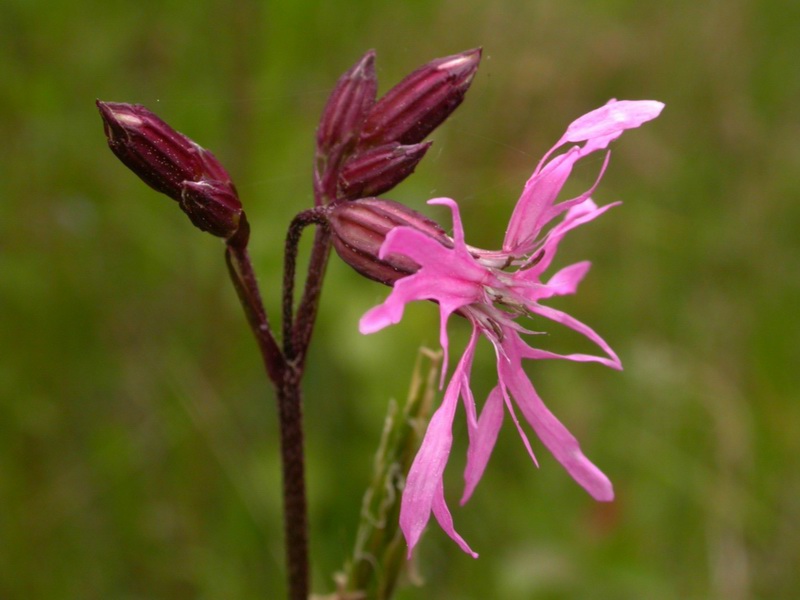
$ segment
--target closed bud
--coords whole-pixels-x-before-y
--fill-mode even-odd
[[[399,254],[391,254],[383,259],[379,259],[379,251],[388,233],[394,228],[400,226],[410,226],[438,240],[447,246],[452,248],[452,243],[438,224],[419,213],[397,202],[375,198],[366,198],[353,202],[343,202],[333,206],[328,215],[334,249],[344,261],[362,275],[391,287],[398,279],[416,272],[420,267],[412,260]]]
[[[432,142],[411,145],[389,144],[367,150],[350,158],[345,164],[339,175],[339,198],[350,200],[371,196],[377,196],[390,190],[411,174],[424,156]]]
[[[390,90],[373,107],[361,131],[360,145],[375,146],[393,142],[404,144],[414,144],[421,141],[450,115],[462,101],[477,70],[481,55],[480,48],[434,60],[413,72]]]
[[[228,173],[210,151],[204,149],[184,135],[176,131],[148,109],[140,105],[97,101],[97,105],[104,123],[104,128],[110,148],[123,163],[151,187],[177,201],[181,199],[183,182],[211,179],[227,183],[231,182]]]
[[[234,235],[239,228],[241,218],[243,213],[241,204],[230,184],[212,180],[202,180],[198,182],[186,181],[182,183],[182,193],[179,202],[181,209],[185,212],[196,227],[213,235],[227,239]]]
[[[317,153],[326,157],[333,149],[354,143],[370,109],[375,103],[377,84],[374,66],[376,52],[372,50],[367,53],[339,79],[324,109],[317,132]]]

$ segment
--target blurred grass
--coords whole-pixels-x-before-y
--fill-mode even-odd
[[[543,451],[540,470],[533,469],[512,430],[505,430],[485,478],[469,505],[457,509],[465,436],[455,448],[447,483],[457,527],[482,557],[474,563],[432,526],[418,556],[425,588],[404,588],[397,598],[794,598],[800,588],[800,396],[798,389],[800,322],[800,156],[799,6],[787,0],[645,3],[623,0],[589,3],[570,1],[294,2],[48,3],[8,0],[0,8],[0,74],[0,348],[0,598],[278,598],[284,589],[275,418],[256,352],[225,274],[220,243],[193,230],[180,212],[125,171],[106,148],[93,99],[142,102],[222,158],[234,176],[254,228],[253,251],[269,307],[276,314],[282,241],[290,217],[310,203],[309,175],[315,122],[335,78],[369,48],[376,47],[382,90],[428,59],[482,45],[485,60],[463,107],[433,138],[436,144],[415,176],[390,195],[419,209],[434,194],[458,198],[472,244],[495,247],[525,178],[571,120],[610,98],[656,98],[668,104],[662,117],[616,142],[610,167],[595,199],[626,203],[565,242],[559,264],[590,257],[595,265],[580,294],[558,305],[596,328],[619,352],[627,369],[621,374],[590,366],[547,363],[530,367],[542,396],[614,481],[619,499],[612,505],[595,505]],[[308,374],[306,405],[315,591],[332,590],[331,576],[350,548],[388,398],[404,396],[418,347],[436,342],[436,310],[416,305],[402,325],[365,339],[357,334],[357,318],[387,292],[332,260]],[[477,389],[493,384],[492,356],[484,347]],[[590,183],[600,163],[590,161],[576,172],[576,186]],[[548,345],[580,343],[553,327]]]

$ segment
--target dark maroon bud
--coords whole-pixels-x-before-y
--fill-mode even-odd
[[[334,205],[329,213],[329,223],[332,234],[333,247],[342,259],[359,273],[366,277],[390,286],[399,279],[417,271],[420,267],[412,260],[399,254],[391,254],[383,259],[379,259],[379,252],[387,234],[394,228],[400,226],[410,226],[441,242],[448,247],[452,247],[452,242],[438,224],[425,216],[397,202],[376,198],[364,198],[354,202],[344,202]]]
[[[184,181],[181,186],[182,192],[179,202],[181,209],[185,212],[196,227],[213,235],[227,239],[237,232],[243,212],[241,204],[230,184],[212,180],[202,180],[198,182]]]
[[[432,142],[428,142],[412,145],[401,145],[397,143],[388,144],[367,150],[350,158],[345,164],[339,175],[339,197],[350,200],[372,196],[377,196],[390,190],[411,174],[424,156]]]
[[[375,50],[370,50],[350,69],[342,75],[330,96],[324,109],[317,132],[317,155],[324,158],[333,153],[341,154],[343,150],[354,144],[370,109],[375,103],[377,87],[377,80],[374,67],[375,57]]]
[[[461,102],[476,72],[481,56],[481,49],[477,48],[458,54],[434,60],[413,72],[385,94],[372,109],[362,129],[359,145],[375,146],[393,142],[404,144],[414,144],[421,141],[450,115]]]
[[[151,187],[177,201],[181,200],[182,182],[211,179],[226,183],[231,182],[228,173],[210,151],[204,149],[184,135],[176,131],[153,113],[141,105],[97,101],[97,105],[104,123],[104,128],[110,148],[121,161]]]

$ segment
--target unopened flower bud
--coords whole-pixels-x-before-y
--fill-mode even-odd
[[[332,242],[335,250],[344,261],[358,272],[366,277],[390,286],[399,279],[417,271],[420,267],[412,260],[399,254],[391,254],[383,259],[378,258],[380,249],[388,233],[394,228],[400,226],[410,226],[452,248],[452,243],[438,224],[421,214],[397,202],[376,198],[365,198],[354,202],[344,202],[334,205],[329,214],[329,223],[332,233]]]
[[[404,144],[414,144],[421,141],[450,115],[461,102],[476,72],[481,56],[480,48],[431,61],[413,72],[390,90],[373,106],[361,131],[360,145],[376,146],[392,142]]]
[[[176,131],[148,109],[140,105],[97,101],[97,105],[104,123],[104,128],[110,148],[123,163],[151,187],[177,201],[181,199],[183,182],[210,179],[230,183],[230,176],[210,151],[204,149],[184,135]]]
[[[181,209],[185,212],[196,227],[213,235],[227,239],[237,232],[243,212],[241,204],[230,184],[212,180],[202,180],[198,182],[186,181],[182,182],[182,194],[179,202]]]
[[[390,190],[411,174],[424,156],[432,142],[411,145],[401,145],[397,143],[388,144],[367,150],[352,157],[346,162],[340,173],[338,183],[340,192],[339,197],[350,200],[372,196],[377,196]]]
[[[317,132],[317,154],[326,157],[333,149],[345,147],[355,142],[370,109],[375,103],[377,87],[377,80],[374,67],[375,53],[373,49],[367,53],[339,79],[324,109]]]

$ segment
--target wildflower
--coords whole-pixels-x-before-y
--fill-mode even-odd
[[[438,302],[441,319],[440,342],[445,354],[441,384],[447,371],[448,336],[446,323],[453,312],[467,318],[473,331],[445,390],[442,403],[432,417],[421,446],[408,475],[401,505],[400,524],[411,553],[433,513],[442,528],[465,552],[478,557],[456,531],[445,500],[442,477],[452,445],[452,425],[459,398],[464,402],[469,439],[463,503],[469,499],[484,471],[498,434],[506,408],[535,464],[536,460],[515,411],[515,406],[548,449],[575,480],[597,501],[613,500],[613,488],[608,478],[582,454],[578,442],[541,401],[522,366],[523,359],[564,359],[581,362],[596,362],[621,370],[620,360],[606,342],[591,328],[559,310],[540,304],[550,297],[574,293],[591,265],[586,261],[563,268],[545,281],[540,277],[549,266],[565,233],[600,216],[617,203],[599,207],[589,198],[608,165],[609,151],[594,185],[579,197],[556,203],[556,199],[576,161],[596,151],[603,150],[626,129],[635,128],[659,115],[664,105],[658,101],[612,101],[574,121],[556,145],[542,159],[527,182],[512,214],[501,251],[485,251],[466,245],[458,205],[450,198],[437,198],[428,202],[449,207],[453,218],[453,242],[444,244],[427,233],[408,226],[397,226],[387,233],[378,257],[405,256],[421,267],[416,272],[397,280],[385,302],[367,312],[360,321],[360,331],[367,335],[401,320],[406,303],[419,299]],[[529,346],[521,336],[532,333],[517,320],[537,314],[579,332],[598,346],[603,355],[573,354],[561,355]],[[470,376],[477,340],[481,335],[491,341],[496,353],[498,384],[489,394],[479,415],[470,386]],[[564,219],[545,232],[546,225],[563,213]],[[580,142],[555,157],[554,152],[566,144]]]

